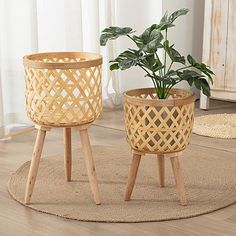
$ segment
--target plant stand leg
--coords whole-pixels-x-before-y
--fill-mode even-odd
[[[64,161],[65,177],[66,181],[71,181],[71,177],[72,163],[72,157],[71,140],[71,128],[65,128],[63,129],[64,139]]]
[[[158,174],[160,186],[163,187],[165,186],[165,159],[164,154],[159,154],[157,155],[158,167]]]
[[[180,201],[180,204],[184,206],[184,205],[188,205],[187,204],[185,193],[185,189],[182,175],[179,161],[178,156],[174,156],[170,157],[170,158],[174,175],[177,188]]]
[[[33,153],[29,171],[28,176],[25,193],[25,204],[29,204],[33,191],[37,175],[38,169],[42,151],[45,138],[46,134],[46,130],[40,129],[38,131],[36,140]]]
[[[82,147],[84,153],[87,171],[88,172],[88,176],[91,188],[93,194],[94,200],[97,205],[101,204],[100,196],[97,179],[96,175],[95,166],[93,159],[91,147],[88,134],[87,129],[79,129],[81,139]]]
[[[128,178],[128,180],[125,193],[125,201],[129,201],[130,200],[133,189],[135,182],[141,158],[141,154],[137,154],[135,153],[134,152],[132,161]]]

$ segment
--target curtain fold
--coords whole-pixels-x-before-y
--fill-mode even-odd
[[[12,128],[12,124],[31,124],[30,120],[26,117],[25,110],[24,87],[24,78],[22,61],[22,57],[27,54],[46,51],[91,51],[98,52],[103,54],[103,50],[107,52],[104,55],[103,89],[104,99],[104,105],[113,108],[120,105],[116,98],[120,93],[117,80],[113,74],[112,76],[106,66],[109,60],[114,54],[109,52],[115,47],[111,44],[108,49],[100,49],[99,42],[99,37],[101,29],[116,22],[110,18],[114,18],[111,11],[114,13],[114,1],[104,0],[100,1],[94,0],[86,1],[88,0],[20,0],[22,1],[14,0],[0,0],[0,13],[1,17],[0,28],[1,33],[0,40],[0,138]],[[116,81],[112,85],[112,79]]]
[[[4,117],[3,102],[2,93],[1,88],[0,90],[0,138],[3,137],[4,137],[5,133],[4,121]],[[1,76],[0,78],[0,89],[2,86],[1,85]]]
[[[103,91],[104,99],[103,103],[106,108],[113,109],[118,109],[121,107],[122,103],[122,95],[120,91],[119,80],[119,74],[115,71],[110,71],[108,66],[103,67],[103,76],[107,78],[107,82],[103,88]],[[100,0],[99,12],[100,28],[101,30],[108,26],[113,26],[117,25],[117,13],[116,15],[117,6],[116,1],[102,0],[101,2]],[[112,41],[114,42],[109,42],[106,47],[104,47],[100,48],[101,53],[104,57],[103,60],[105,65],[109,65],[109,60],[115,58],[116,55],[118,55],[117,49],[117,45],[116,41]]]
[[[9,0],[9,1],[0,0],[0,40],[0,86],[0,116],[2,131],[2,135],[7,132],[6,127],[12,124],[21,123],[28,123],[29,121],[26,116],[24,110],[25,105],[24,96],[24,83],[22,61],[22,55],[32,52],[31,45],[31,20],[30,16],[31,8],[31,0],[24,0],[24,4],[20,1]]]
[[[134,87],[133,82],[124,83],[120,89],[120,80],[126,81],[125,77],[130,78],[137,76],[143,77],[143,74],[139,72],[135,74],[129,73],[111,72],[109,69],[109,60],[114,59],[117,54],[126,49],[127,44],[122,41],[110,41],[106,47],[99,47],[99,37],[102,29],[111,25],[128,26],[132,23],[135,16],[135,23],[141,28],[154,22],[151,19],[158,21],[162,11],[161,6],[161,1],[152,0],[144,1],[129,0],[128,6],[138,6],[137,11],[135,15],[131,15],[127,9],[124,11],[127,1],[123,0],[23,0],[0,0],[0,137],[6,133],[6,127],[12,127],[12,124],[32,124],[30,120],[26,117],[25,109],[24,86],[24,77],[22,59],[24,55],[38,52],[53,51],[90,51],[99,52],[103,57],[103,101],[104,107],[111,109],[121,108],[122,100],[121,92],[127,88]],[[158,7],[145,15],[152,14],[152,17],[140,17],[147,6]],[[143,82],[139,82],[138,86],[145,86],[150,84],[143,80]]]

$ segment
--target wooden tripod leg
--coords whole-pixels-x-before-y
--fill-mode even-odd
[[[81,139],[82,147],[84,153],[87,171],[88,172],[88,176],[91,188],[93,194],[94,200],[97,205],[101,204],[100,196],[97,179],[96,175],[95,166],[93,159],[91,147],[88,134],[87,129],[81,129],[79,130]]]
[[[157,155],[158,167],[158,172],[159,182],[161,187],[164,187],[165,183],[165,159],[164,154],[159,154]]]
[[[43,130],[39,129],[38,131],[36,140],[32,157],[30,168],[27,181],[25,195],[25,204],[29,204],[30,203],[30,199],[32,195],[34,186],[36,180],[39,164],[42,151],[45,138],[46,134],[46,130]]]
[[[66,181],[71,181],[71,176],[72,162],[72,158],[71,141],[71,128],[65,128],[63,129],[64,139],[64,161],[65,177]]]
[[[133,156],[133,157],[132,161],[128,178],[128,180],[125,193],[125,198],[124,196],[125,201],[129,201],[130,200],[133,189],[135,182],[141,158],[141,155],[139,154],[134,153]]]
[[[185,205],[187,205],[185,193],[185,189],[182,175],[179,161],[178,156],[173,156],[175,157],[170,157],[173,171],[177,188],[180,201],[180,204],[184,206]]]

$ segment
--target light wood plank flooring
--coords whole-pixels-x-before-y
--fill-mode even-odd
[[[10,197],[7,191],[6,184],[11,174],[23,163],[31,158],[36,132],[33,131],[16,137],[6,142],[0,142],[0,164],[1,168],[0,173],[0,236],[20,236],[37,235],[44,236],[48,235],[65,236],[81,235],[85,236],[90,235],[96,236],[133,235],[137,236],[141,235],[184,236],[201,236],[210,235],[219,236],[236,235],[236,204],[210,214],[183,220],[148,223],[123,224],[107,223],[97,223],[83,222],[68,220],[62,218],[41,213],[31,210],[19,204]],[[108,145],[114,145],[120,142],[125,142],[123,119],[122,111],[105,111],[102,116],[90,130],[91,144]],[[224,155],[226,159],[229,151],[232,157],[235,153],[235,162],[236,160],[236,140],[225,140],[209,138],[193,135],[191,144],[188,148],[194,149],[195,146],[202,146],[207,149],[207,152],[217,153],[219,155]],[[63,153],[62,129],[55,129],[47,134],[43,155],[53,155],[57,153]],[[196,108],[196,115],[215,113],[236,113],[236,103],[212,101],[210,111],[201,111]],[[79,134],[73,129],[73,148],[80,147]]]

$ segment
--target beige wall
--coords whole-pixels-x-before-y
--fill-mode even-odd
[[[136,30],[136,34],[139,35],[148,27],[154,23],[158,23],[162,16],[162,0],[116,0],[116,10],[117,26],[129,26]],[[120,87],[121,91],[125,91],[131,89],[141,87],[149,87],[153,86],[150,78],[144,77],[145,73],[138,67],[133,67],[128,70],[124,71],[119,71]],[[130,47],[131,48],[136,46],[131,41],[124,37],[119,39],[116,43],[117,47],[117,54],[125,50]]]
[[[178,9],[183,8],[187,8],[191,11],[185,16],[180,17],[176,21],[176,27],[172,28],[169,33],[170,41],[174,42],[176,47],[183,55],[192,54],[196,59],[201,60],[202,52],[203,31],[204,11],[204,0],[163,0],[163,14],[166,10],[170,13]]]
[[[185,16],[183,16],[176,20],[176,27],[170,29],[169,35],[170,43],[175,43],[175,47],[182,55],[186,55],[190,54],[199,61],[203,60],[202,59],[202,54],[203,32],[204,10],[204,0],[163,0],[163,6],[162,4],[163,14],[166,10],[170,13],[178,9],[183,8],[187,8],[191,11]],[[186,84],[185,83],[180,86],[185,88]]]

